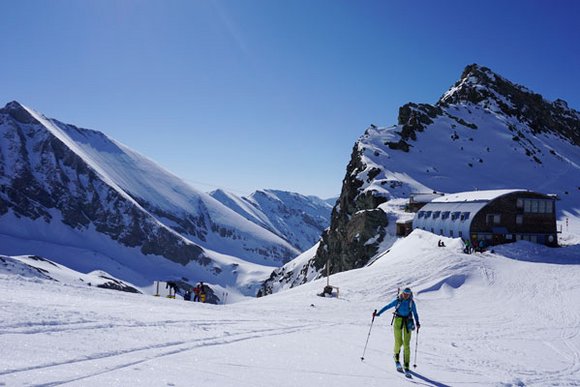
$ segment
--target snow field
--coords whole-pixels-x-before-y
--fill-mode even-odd
[[[444,239],[446,248],[437,248],[438,237],[418,230],[393,246],[390,251],[369,267],[331,276],[331,284],[340,287],[340,299],[316,297],[326,283],[325,279],[259,299],[251,299],[231,305],[210,305],[68,285],[0,273],[0,291],[5,295],[0,302],[0,384],[15,385],[157,386],[162,385],[185,386],[393,386],[413,384],[436,386],[512,386],[580,385],[580,250],[578,246],[540,250],[528,243],[517,243],[514,248],[473,255],[462,254],[460,240]],[[395,296],[397,287],[408,286],[414,290],[421,322],[416,373],[410,382],[396,372],[392,360],[392,335],[390,311],[375,319],[364,360],[360,360],[371,322],[371,312],[385,305]],[[553,251],[558,252],[561,263],[530,262]],[[414,333],[411,345],[413,365],[416,337]]]

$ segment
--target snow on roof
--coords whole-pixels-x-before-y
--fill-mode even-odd
[[[444,202],[448,203],[463,202],[470,202],[483,201],[487,202],[495,199],[501,196],[511,193],[518,192],[522,191],[527,192],[527,190],[521,189],[506,189],[502,190],[492,190],[472,191],[456,193],[443,196],[432,200],[432,203],[439,203]]]

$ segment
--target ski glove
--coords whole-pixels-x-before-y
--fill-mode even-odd
[[[418,332],[421,326],[421,324],[417,323],[417,332]]]

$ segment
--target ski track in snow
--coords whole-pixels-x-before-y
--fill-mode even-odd
[[[120,351],[88,354],[78,358],[74,358],[59,362],[43,364],[36,366],[0,371],[0,377],[23,372],[27,372],[27,376],[34,380],[35,376],[34,371],[44,372],[47,368],[60,376],[76,372],[75,368],[78,363],[93,363],[82,367],[99,370],[83,376],[68,379],[64,378],[49,383],[41,384],[47,386],[63,384],[78,381],[164,357],[187,352],[201,347],[232,344],[236,342],[306,331],[321,328],[320,324],[310,324],[286,326],[278,328],[268,328],[253,330],[247,330],[243,329],[239,332],[213,336],[182,342],[169,342],[151,346],[136,347]],[[210,327],[214,330],[222,328],[226,325],[234,328],[241,323],[253,322],[240,320],[220,322],[213,321],[200,323],[195,321],[170,321],[169,326],[173,328],[176,322],[180,328],[185,324],[192,325],[204,329]],[[147,327],[147,325],[139,324],[132,326],[121,324],[84,326],[79,328],[62,328],[60,332],[68,332],[81,329],[108,329],[126,327]],[[56,331],[52,329],[24,332],[29,335],[39,333],[48,334]],[[114,357],[115,365],[111,367],[109,363]],[[326,327],[331,327],[335,324],[326,323]],[[160,322],[166,327],[168,322]],[[157,327],[159,323],[149,325]],[[3,334],[11,333],[4,330]],[[68,325],[76,325],[72,323]]]

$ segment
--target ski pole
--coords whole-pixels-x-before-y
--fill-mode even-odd
[[[364,361],[364,357],[370,336],[373,324],[376,314],[377,310],[375,309],[373,313],[373,314],[369,330],[364,348],[363,353],[363,354],[361,357],[361,361]]]
[[[417,366],[417,352],[418,344],[419,330],[420,330],[419,328],[417,329],[416,344],[414,360],[414,364],[413,367],[416,368]]]

